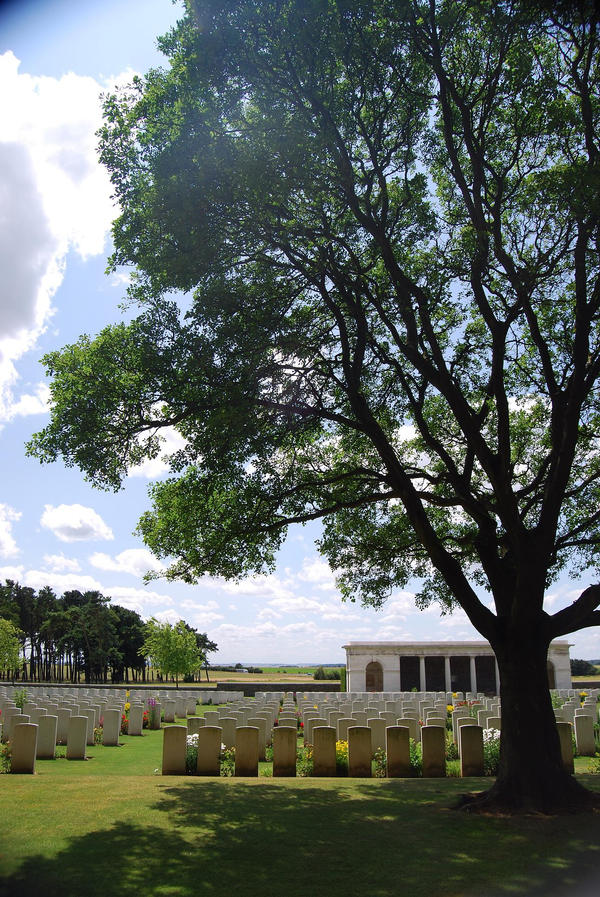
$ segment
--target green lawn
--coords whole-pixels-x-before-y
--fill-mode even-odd
[[[35,776],[0,776],[2,823],[0,831],[0,897],[129,897],[134,894],[203,897],[240,894],[244,897],[359,897],[431,897],[439,894],[448,897],[595,897],[597,891],[585,891],[600,867],[600,814],[552,818],[480,818],[450,809],[462,792],[486,787],[490,780],[431,780],[257,779],[166,777],[153,774],[161,765],[162,733],[146,732],[142,738],[122,737],[120,748],[90,747],[88,761],[37,761]],[[600,776],[583,776],[586,786],[600,790]],[[578,769],[585,768],[590,761],[578,760]]]

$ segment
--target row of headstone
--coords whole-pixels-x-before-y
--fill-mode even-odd
[[[19,707],[4,693],[0,698],[3,740],[11,742],[11,771],[17,773],[34,773],[36,759],[54,759],[58,744],[66,744],[66,759],[71,760],[86,760],[86,747],[95,744],[95,729],[102,720],[102,745],[107,746],[118,746],[124,706],[109,707],[103,702],[97,705],[91,704],[80,696],[80,703],[75,706],[67,696],[55,704],[48,700],[42,705],[28,699],[23,708],[29,713],[21,713]],[[155,728],[161,729],[161,704],[154,698],[149,698],[145,703],[129,703],[128,735],[142,735],[144,713],[147,708],[152,711],[150,719]],[[195,697],[187,695],[166,709],[184,717],[196,711]],[[197,724],[204,723],[203,718],[195,718]]]
[[[225,730],[223,726],[206,725],[198,727],[195,733],[197,748],[197,775],[218,776],[220,772],[220,758]],[[235,776],[257,777],[260,757],[261,732],[258,726],[237,726],[235,734]],[[385,730],[386,771],[387,777],[409,777],[411,773],[409,728],[404,726],[387,726]],[[348,777],[371,777],[373,752],[372,728],[356,725],[348,728]],[[313,732],[312,753],[313,777],[336,777],[336,728],[329,726],[316,726]],[[442,777],[446,775],[445,753],[446,749],[444,731],[440,727],[427,725],[422,728],[422,760],[424,777]],[[164,728],[162,775],[183,775],[186,771],[186,747],[189,727],[175,725]],[[292,728],[283,726],[273,731],[273,777],[294,777],[296,773],[297,745],[296,734]],[[482,776],[484,772],[483,747],[483,729],[477,725],[464,729],[461,740],[461,775],[465,777]]]
[[[598,721],[599,717],[598,706],[596,702],[596,696],[593,692],[586,695],[582,705],[579,693],[572,695],[559,696],[564,698],[562,705],[554,710],[557,723],[567,723],[571,726],[575,736],[577,755],[594,757],[596,750],[594,731],[594,726]]]
[[[209,694],[192,689],[157,688],[152,690],[121,687],[104,688],[100,686],[54,687],[44,684],[28,683],[24,685],[0,684],[0,701],[4,698],[13,699],[17,691],[22,692],[24,688],[33,701],[51,701],[56,702],[67,700],[77,703],[81,700],[89,700],[94,703],[102,701],[112,704],[123,704],[127,701],[134,703],[140,702],[145,703],[150,695],[161,701],[184,699],[189,702],[198,703],[199,698],[208,699],[207,703],[220,704],[236,700],[242,700],[244,696],[242,691],[234,692],[213,689]]]

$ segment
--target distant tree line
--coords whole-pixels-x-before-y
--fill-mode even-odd
[[[96,591],[68,590],[59,597],[48,585],[38,591],[7,579],[0,587],[0,618],[12,624],[18,632],[20,647],[17,669],[5,667],[0,670],[0,679],[28,681],[105,683],[112,682],[147,681],[149,675],[145,656],[142,650],[147,634],[147,626],[137,612],[112,603],[109,598]],[[203,655],[217,647],[205,634],[186,626],[194,635],[199,649]]]
[[[210,672],[245,672],[253,674],[258,674],[263,673],[263,669],[255,666],[245,666],[239,662],[234,665],[218,665],[210,664]]]
[[[598,673],[596,666],[593,662],[580,659],[571,659],[570,662],[572,675],[581,676],[594,675]]]
[[[339,668],[329,669],[325,669],[321,664],[315,671],[313,675],[313,680],[340,680],[341,677]]]

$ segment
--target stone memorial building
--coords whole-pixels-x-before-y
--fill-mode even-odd
[[[499,672],[493,651],[489,643],[484,641],[462,642],[434,642],[408,643],[380,641],[376,642],[351,642],[346,645],[347,690],[352,692],[447,691],[476,692],[499,694]],[[569,643],[565,641],[553,641],[548,652],[548,679],[550,688],[571,689]]]

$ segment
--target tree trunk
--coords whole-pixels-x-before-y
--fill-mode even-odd
[[[547,669],[548,640],[540,633],[541,621],[537,631],[513,632],[493,644],[500,672],[502,715],[500,766],[496,781],[490,790],[478,795],[469,796],[464,803],[465,808],[483,812],[542,813],[573,812],[599,805],[598,796],[584,788],[563,768],[558,733],[548,684]]]

